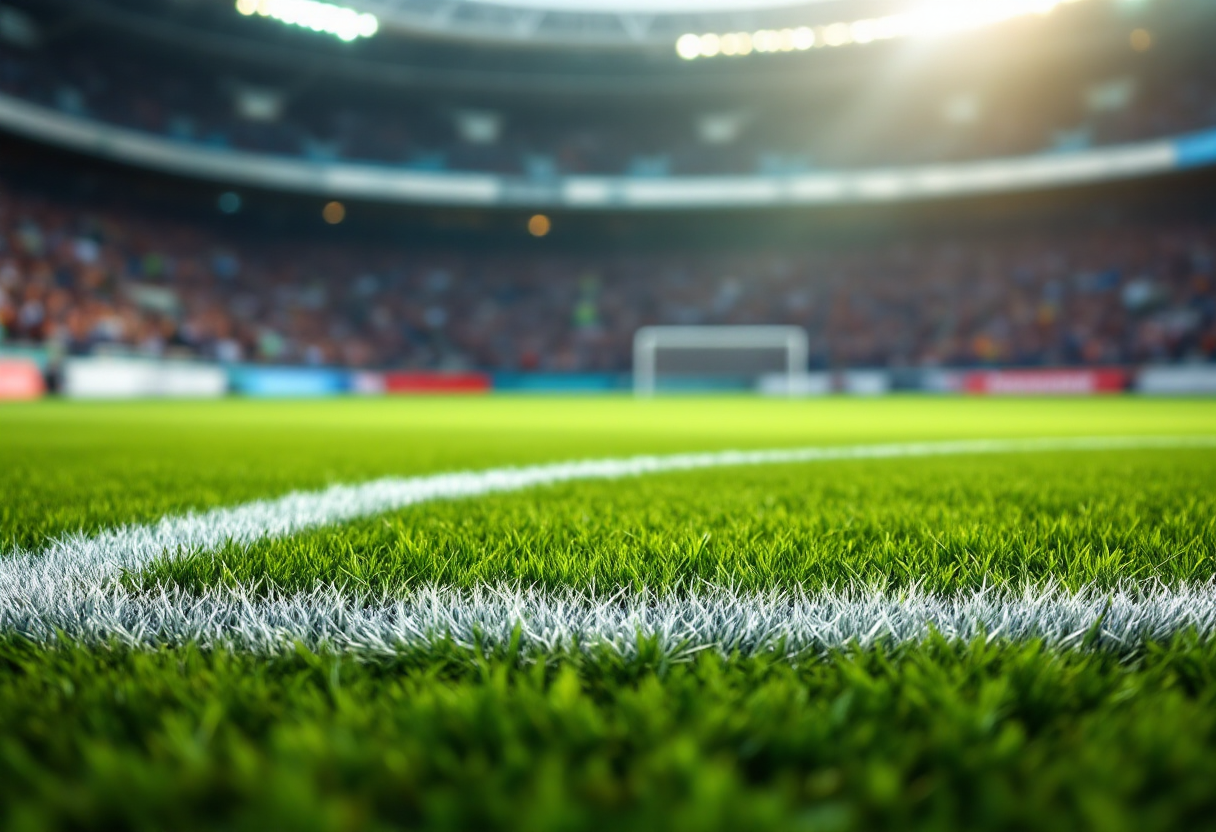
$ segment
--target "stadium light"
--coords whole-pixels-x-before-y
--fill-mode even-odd
[[[370,37],[378,31],[379,23],[376,17],[369,13],[361,13],[351,8],[310,0],[236,0],[236,8],[239,13],[246,16],[258,15],[275,19],[285,23],[333,35],[346,42],[350,42],[360,37]]]
[[[929,5],[903,13],[820,26],[724,33],[684,34],[676,40],[676,53],[684,60],[722,56],[740,56],[749,54],[800,51],[817,48],[867,44],[877,41],[908,37],[933,37],[981,28],[1020,17],[1051,14],[1058,6],[1079,2],[1074,0],[950,0]]]
[[[535,214],[529,218],[527,225],[528,230],[531,235],[538,238],[548,235],[551,229],[551,221],[548,216],[541,214]]]
[[[327,224],[334,225],[340,224],[345,219],[346,213],[346,209],[343,203],[335,200],[327,203],[322,210],[322,218]]]

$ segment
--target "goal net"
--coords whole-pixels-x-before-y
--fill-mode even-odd
[[[759,378],[776,373],[786,373],[792,390],[795,378],[806,372],[808,348],[806,332],[799,326],[650,326],[639,329],[634,336],[634,390],[637,395],[650,396],[661,390],[702,389],[709,387],[754,387]]]

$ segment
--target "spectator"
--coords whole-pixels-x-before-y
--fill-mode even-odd
[[[1163,224],[887,245],[879,248],[594,256],[422,253],[391,247],[275,241],[240,246],[200,225],[188,225],[112,210],[102,212],[0,188],[0,340],[53,346],[68,353],[127,352],[152,356],[187,355],[215,360],[395,367],[613,371],[629,369],[633,332],[645,324],[798,324],[811,334],[813,363],[822,367],[881,366],[1018,366],[1216,360],[1216,224]]]

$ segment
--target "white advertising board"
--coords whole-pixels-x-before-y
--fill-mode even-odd
[[[205,398],[222,396],[228,391],[228,377],[223,368],[214,365],[119,358],[81,358],[68,360],[64,365],[62,381],[62,393],[69,398],[113,399],[158,397],[173,398]]]
[[[1136,390],[1141,393],[1152,395],[1216,395],[1216,365],[1185,365],[1175,366],[1147,367],[1140,370],[1136,378]]]
[[[794,397],[821,396],[830,394],[833,390],[833,381],[832,374],[828,372],[811,372],[791,375],[784,373],[768,373],[760,377],[757,384],[757,390],[761,395],[781,397],[783,396]]]
[[[890,373],[884,370],[854,370],[840,373],[840,388],[845,394],[861,396],[880,396],[889,393],[892,385]]]

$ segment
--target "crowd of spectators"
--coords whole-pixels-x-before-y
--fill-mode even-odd
[[[435,252],[396,245],[307,242],[292,238],[238,243],[217,229],[110,209],[100,210],[0,188],[0,344],[44,345],[57,355],[112,353],[196,357],[220,361],[405,368],[578,371],[627,371],[634,330],[645,324],[798,324],[809,331],[813,366],[828,367],[1003,366],[1079,365],[1216,360],[1216,223],[1139,225],[984,236],[969,235],[867,246],[734,252],[677,251],[629,255]]]
[[[786,174],[803,170],[963,160],[1088,147],[1164,136],[1216,126],[1216,70],[1211,63],[1169,69],[1138,63],[1074,77],[1028,75],[985,84],[968,79],[884,81],[882,89],[839,89],[799,95],[793,102],[756,98],[748,105],[723,103],[706,113],[682,103],[635,105],[628,102],[584,107],[575,102],[516,111],[501,103],[458,105],[444,98],[399,94],[362,85],[327,85],[323,81],[261,70],[252,76],[233,65],[218,73],[198,62],[103,43],[75,42],[26,49],[0,44],[0,90],[70,113],[202,145],[299,156],[319,161],[354,160],[433,170],[475,170],[538,178],[577,173],[646,175],[748,173]]]

